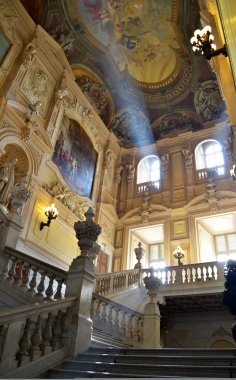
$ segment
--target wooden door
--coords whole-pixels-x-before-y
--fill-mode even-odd
[[[105,252],[101,251],[100,251],[98,255],[97,262],[96,270],[96,274],[102,274],[107,273],[108,260],[108,256]]]

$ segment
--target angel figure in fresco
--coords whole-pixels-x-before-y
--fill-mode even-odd
[[[135,36],[131,36],[124,34],[122,34],[120,39],[116,42],[126,47],[128,50],[132,50],[136,48],[141,40],[137,37]]]
[[[14,185],[14,181],[15,175],[14,176],[15,169],[14,171],[15,164],[18,162],[17,158],[13,158],[7,162],[2,166],[0,168],[0,204],[5,205],[5,207],[8,203],[11,191],[13,189]]]

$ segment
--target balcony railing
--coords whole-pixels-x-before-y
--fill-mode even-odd
[[[216,178],[223,177],[225,174],[225,167],[223,166],[218,166],[213,168],[207,169],[206,168],[202,169],[196,171],[196,178],[198,182],[204,182],[208,179],[209,175],[209,171],[214,171],[214,175]]]
[[[146,191],[153,192],[151,191],[156,191],[160,189],[160,181],[151,181],[147,182],[141,183],[137,185],[137,193],[140,194],[144,193]]]

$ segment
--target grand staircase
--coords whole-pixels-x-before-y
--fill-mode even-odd
[[[113,377],[111,378],[122,377],[126,378],[139,377],[143,378],[150,377],[187,377],[220,378],[232,378],[236,377],[236,349],[135,349],[99,348],[91,347],[86,353],[80,354],[72,360],[65,361],[62,368],[53,369],[49,371],[48,378],[66,378],[95,377],[99,378],[104,377]]]

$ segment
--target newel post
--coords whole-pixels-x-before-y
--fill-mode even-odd
[[[92,208],[90,207],[85,214],[86,220],[82,222],[76,222],[74,225],[79,246],[82,254],[74,259],[69,269],[67,279],[66,296],[72,296],[77,297],[77,299],[70,327],[70,341],[71,355],[75,355],[86,350],[90,346],[92,331],[92,321],[90,318],[92,295],[95,279],[95,273],[93,261],[99,252],[100,247],[96,242],[98,236],[101,232],[101,227],[93,221],[94,214]]]
[[[161,284],[161,280],[154,276],[154,271],[151,266],[150,273],[143,280],[148,294],[150,298],[149,302],[146,305],[144,309],[143,336],[143,348],[161,348],[160,341],[160,313],[159,308],[157,302],[157,296],[159,288]]]

